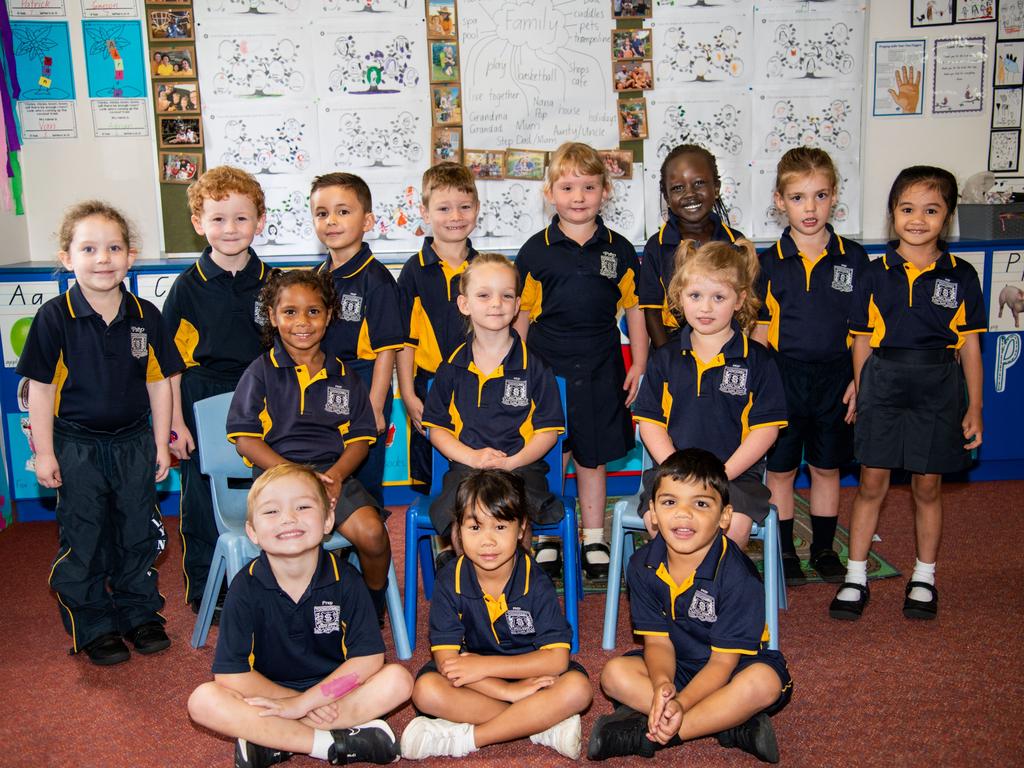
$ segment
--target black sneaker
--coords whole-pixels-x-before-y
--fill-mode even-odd
[[[281,751],[255,744],[240,738],[235,742],[234,768],[263,768],[284,762],[291,758],[292,753]]]
[[[328,753],[328,762],[333,765],[345,765],[358,762],[367,762],[377,764],[387,764],[399,760],[399,749],[393,731],[384,720],[372,720],[356,727],[330,730],[335,741]]]
[[[137,652],[144,655],[156,653],[169,647],[171,643],[162,624],[156,620],[138,626],[124,635],[126,639],[132,642]]]
[[[784,553],[782,556],[782,562],[785,582],[787,586],[800,586],[807,583],[807,578],[801,566],[801,562],[799,558],[796,554]]]
[[[826,583],[841,583],[845,580],[846,570],[836,552],[830,548],[813,552],[809,561],[810,565]]]
[[[120,635],[114,631],[100,636],[82,648],[92,663],[99,666],[109,666],[128,661],[130,657],[130,651]]]
[[[770,718],[766,713],[762,712],[740,725],[715,734],[720,746],[740,749],[757,757],[762,761],[774,764],[779,762],[779,752],[776,738]]]
[[[646,758],[654,757],[658,745],[647,738],[648,716],[624,706],[620,706],[613,714],[599,717],[592,729],[588,744],[588,759],[593,761],[622,756],[640,756]]]

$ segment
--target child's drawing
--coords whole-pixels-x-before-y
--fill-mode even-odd
[[[373,186],[373,209],[376,219],[373,229],[365,235],[366,240],[374,241],[373,248],[375,252],[415,250],[425,233],[425,225],[420,212],[420,200],[418,182],[415,186],[411,185],[380,183]]]
[[[238,14],[247,14],[258,15],[292,13],[300,10],[301,0],[196,0],[193,4],[199,19],[204,15],[212,17],[219,16],[230,16]]]
[[[651,138],[645,146],[650,147],[653,141],[653,155],[660,161],[674,147],[680,144],[695,143],[706,147],[721,160],[729,158],[737,158],[744,154],[746,142],[750,131],[750,113],[745,92],[720,92],[715,96],[705,96],[681,99],[677,97],[671,100],[651,99],[649,105]]]
[[[268,246],[282,245],[293,246],[300,243],[305,243],[310,247],[302,252],[317,253],[316,239],[307,199],[304,194],[296,189],[276,188],[264,184],[266,196],[266,223],[262,234],[255,237],[254,244],[257,248]]]
[[[426,146],[430,139],[430,129],[425,104],[421,104],[419,109],[392,108],[346,109],[323,105],[319,122],[322,155],[333,167],[349,169],[369,179],[395,180],[397,168],[400,178],[412,165],[420,172],[426,167]]]
[[[324,63],[326,77],[318,79],[317,89],[321,98],[367,97],[416,93],[421,79],[425,42],[419,37],[401,32],[360,31],[346,24],[344,31],[329,32],[317,38],[317,60]]]
[[[816,146],[826,150],[838,161],[855,162],[859,155],[860,111],[861,107],[860,88],[855,86],[838,86],[829,89],[829,93],[824,95],[794,90],[794,86],[763,89],[754,99],[754,154],[764,157],[778,158],[789,149],[798,146]]]
[[[205,117],[207,151],[211,162],[238,166],[254,174],[290,174],[303,173],[313,167],[313,149],[315,145],[312,107],[292,108],[287,117],[264,108],[256,109],[237,106],[224,112],[213,110]]]
[[[771,81],[798,79],[831,78],[854,80],[860,78],[865,15],[862,8],[855,8],[830,10],[814,8],[794,13],[790,11],[768,11],[760,14],[755,25],[754,51],[758,61],[758,76]]]
[[[230,31],[219,31],[208,22],[196,42],[200,57],[205,64],[200,68],[201,90],[205,98],[270,98],[277,97],[312,98],[312,80],[309,62],[310,50],[303,31],[297,28],[283,28],[273,32],[246,33],[240,34]],[[219,22],[218,27],[225,29],[225,22]]]
[[[751,54],[749,50],[752,39],[753,17],[749,14],[735,13],[725,26],[717,22],[694,21],[683,24],[668,25],[660,30],[655,67],[658,87],[697,82],[720,82],[741,83],[749,80],[751,72],[745,65]]]
[[[627,238],[632,243],[642,243],[644,239],[644,196],[643,181],[638,172],[630,179],[618,179],[612,182],[612,193],[601,209],[601,216],[606,226]]]

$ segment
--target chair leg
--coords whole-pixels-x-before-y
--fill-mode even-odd
[[[579,648],[579,604],[582,599],[582,583],[578,551],[576,544],[578,536],[576,528],[576,517],[574,513],[566,508],[561,527],[563,546],[563,589],[566,618],[572,630],[571,653],[575,654]]]
[[[776,651],[779,647],[778,624],[779,596],[780,584],[785,582],[782,577],[781,554],[781,547],[777,512],[772,509],[765,521],[765,533],[763,545],[764,558],[765,602],[766,621],[768,625],[770,637],[769,648]]]
[[[192,648],[199,648],[205,646],[214,613],[221,586],[226,575],[227,562],[223,551],[218,548],[214,554],[208,574],[206,584],[190,642]]]
[[[624,546],[625,532],[622,526],[622,511],[616,503],[611,524],[611,538],[610,555],[603,629],[602,648],[606,650],[614,650],[616,645],[617,621],[624,562]]]
[[[404,589],[404,621],[407,634],[407,639],[410,649],[414,649],[416,644],[416,633],[418,586],[417,579],[417,555],[418,551],[416,535],[415,512],[411,505],[406,517],[406,545],[404,569],[405,574]]]
[[[403,602],[399,590],[396,570],[392,561],[389,568],[388,583],[386,597],[393,640],[395,645],[396,654],[400,660],[408,660],[413,655],[403,610]]]

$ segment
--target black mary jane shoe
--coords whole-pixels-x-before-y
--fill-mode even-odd
[[[909,581],[905,588],[905,598],[903,606],[903,613],[906,618],[913,619],[932,620],[936,618],[937,612],[938,594],[934,585],[918,581]],[[931,595],[931,599],[927,601],[914,600],[910,596],[910,591],[915,588],[922,588],[928,590]]]
[[[839,592],[848,588],[854,589],[860,592],[860,598],[854,601],[839,600],[838,596],[833,599],[829,607],[829,614],[831,618],[841,620],[856,620],[860,618],[870,598],[869,588],[865,585],[845,581],[840,587]]]
[[[587,555],[593,552],[603,552],[606,556],[610,558],[610,550],[607,544],[603,542],[585,544],[581,549],[582,563],[582,568],[587,578],[591,580],[607,580],[609,571],[609,562],[599,563],[590,562]]]
[[[560,541],[540,541],[535,548],[534,553],[534,558],[548,577],[553,580],[563,576],[562,550]],[[555,557],[551,559],[547,559],[543,561],[537,560],[538,555],[545,550],[550,551],[554,551]]]

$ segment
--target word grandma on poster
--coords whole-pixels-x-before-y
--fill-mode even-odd
[[[611,4],[605,0],[579,0],[571,4],[554,0],[459,0],[459,34],[462,75],[465,145],[484,148],[525,147],[541,150],[553,150],[566,141],[583,141],[601,149],[619,146],[610,57]]]

